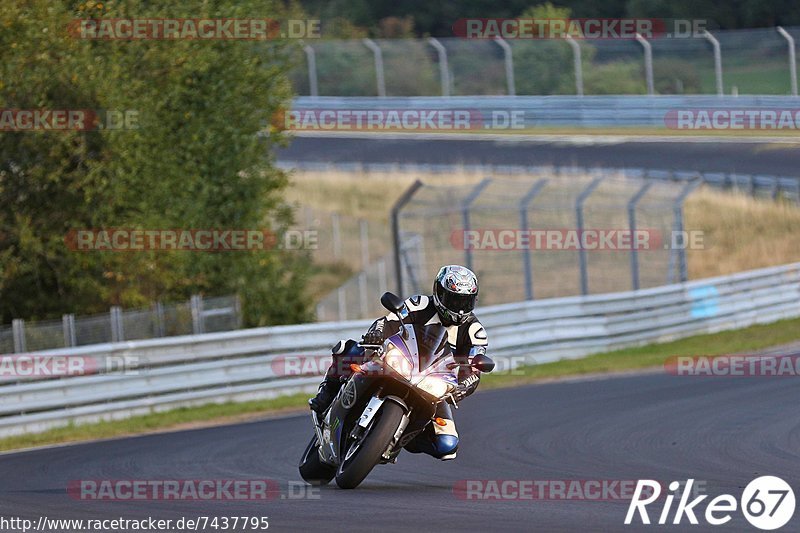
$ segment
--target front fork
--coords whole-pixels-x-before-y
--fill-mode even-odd
[[[387,461],[393,459],[393,453],[411,419],[411,410],[401,398],[394,396],[389,396],[383,397],[373,396],[368,403],[353,429],[350,435],[354,439],[359,437],[362,432],[367,430],[371,423],[383,404],[387,401],[398,403],[404,410],[404,414],[389,444],[381,457]]]

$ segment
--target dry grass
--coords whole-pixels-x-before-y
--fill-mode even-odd
[[[688,254],[689,276],[694,279],[728,274],[741,271],[800,261],[800,210],[796,205],[764,199],[756,199],[742,194],[722,192],[704,189],[690,196],[685,208],[686,228],[700,230],[705,233],[705,250],[691,250]]]
[[[691,195],[685,207],[685,229],[705,232],[705,248],[688,250],[689,275],[692,280],[758,268],[800,261],[800,210],[795,205],[707,188],[703,188]],[[390,207],[416,178],[430,185],[476,184],[487,173],[464,168],[452,173],[362,172],[328,171],[294,172],[288,196],[291,202],[317,213],[334,212],[345,213],[354,220],[364,217],[370,224],[369,244],[372,260],[391,251],[388,224]],[[342,236],[345,250],[343,262],[349,268],[343,268],[321,250],[317,258],[319,269],[314,284],[314,296],[318,297],[347,280],[352,273],[360,269],[357,228],[342,219]],[[573,252],[548,252],[537,255],[537,297],[550,297],[576,291],[578,286],[571,289],[566,285],[577,284],[577,272],[565,266],[566,256]],[[618,273],[627,268],[627,259],[612,252],[591,257],[592,292],[621,291]],[[627,223],[624,207],[625,193],[621,194],[622,203],[603,200],[603,196],[614,196],[614,190],[604,193],[603,188],[613,186],[609,182],[593,194],[593,200],[619,211],[621,216],[605,227],[625,227]],[[666,258],[640,254],[642,275],[662,279]],[[539,223],[561,228],[555,219],[566,220],[571,216],[565,209],[555,209],[552,214],[537,212]],[[546,203],[564,201],[557,191],[567,183],[548,185],[549,192],[541,199]],[[499,175],[495,172],[493,178],[524,181],[529,185],[531,175]],[[324,246],[327,218],[318,215],[321,246]],[[518,267],[519,260],[507,253],[502,259],[511,264],[509,272]],[[655,211],[643,205],[641,225],[652,215]],[[519,292],[522,287],[508,286],[509,290]],[[500,298],[505,298],[500,287],[495,289]],[[564,179],[581,179],[580,175]],[[547,216],[556,217],[548,222]]]

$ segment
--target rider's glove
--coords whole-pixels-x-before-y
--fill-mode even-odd
[[[478,373],[473,373],[458,383],[456,389],[452,394],[452,399],[454,403],[458,403],[471,394],[476,390],[480,379]]]
[[[382,344],[384,340],[383,336],[383,332],[378,330],[370,330],[364,334],[362,338],[363,340],[362,344],[369,345],[378,345]]]

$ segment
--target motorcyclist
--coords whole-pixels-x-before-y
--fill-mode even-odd
[[[410,315],[403,321],[407,324],[427,325],[440,323],[447,329],[448,341],[457,363],[469,363],[471,357],[480,353],[485,353],[488,342],[484,328],[472,312],[478,295],[478,284],[476,275],[469,269],[456,265],[447,265],[440,269],[434,281],[432,295],[415,295],[404,301]],[[413,453],[426,453],[442,460],[455,459],[458,443],[458,437],[449,403],[441,402],[434,416],[443,420],[444,424],[431,424],[418,436],[404,448]],[[316,396],[308,401],[312,409],[321,414],[327,410],[338,392],[345,378],[349,377],[349,362],[359,362],[365,349],[355,340],[337,342],[332,351],[333,362],[329,368]],[[362,337],[364,345],[381,344],[387,338],[400,330],[400,322],[392,312],[384,317],[377,319]],[[480,379],[480,372],[468,366],[460,366],[458,374],[458,386],[451,399],[454,403],[459,402],[477,390]]]

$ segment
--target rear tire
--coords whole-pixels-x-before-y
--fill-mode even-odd
[[[311,440],[303,454],[299,466],[299,471],[302,478],[308,483],[314,485],[326,485],[333,479],[336,473],[336,468],[321,461],[318,450],[318,440],[316,434]]]
[[[361,483],[380,460],[381,456],[389,445],[399,425],[404,414],[403,407],[392,401],[385,401],[381,407],[376,419],[368,429],[357,451],[350,457],[342,461],[336,473],[336,482],[339,487],[345,489],[351,489],[356,487]]]

